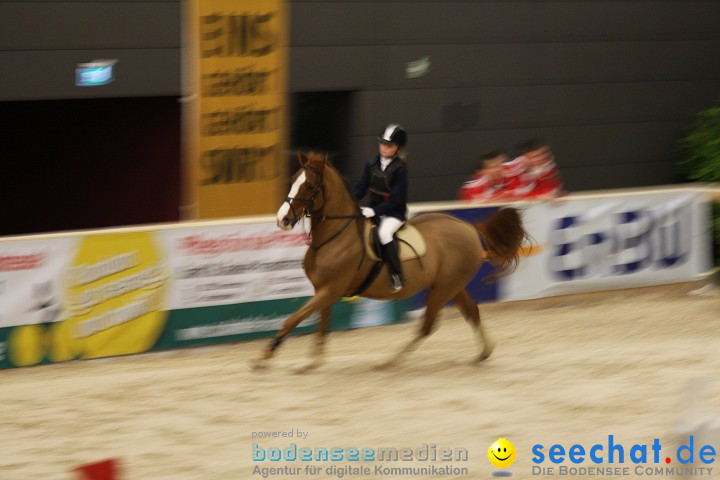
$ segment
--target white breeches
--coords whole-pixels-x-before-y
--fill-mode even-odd
[[[396,218],[387,216],[382,216],[380,222],[378,229],[378,234],[380,242],[383,246],[393,241],[393,236],[398,229],[402,226],[404,222]]]

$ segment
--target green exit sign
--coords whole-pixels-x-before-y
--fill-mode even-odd
[[[100,86],[110,84],[114,79],[114,67],[118,60],[113,59],[111,60],[95,60],[91,62],[77,64],[75,69],[76,86],[84,87],[91,86]]]

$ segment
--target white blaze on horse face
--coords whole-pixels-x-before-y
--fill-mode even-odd
[[[276,215],[277,223],[278,227],[284,230],[289,230],[294,226],[290,224],[286,225],[283,224],[283,220],[287,215],[290,210],[290,205],[288,201],[285,201],[281,206]],[[296,197],[300,188],[304,183],[306,179],[305,171],[303,171],[296,180],[293,184],[287,196],[292,199]]]

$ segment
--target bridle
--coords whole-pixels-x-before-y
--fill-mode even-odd
[[[293,197],[287,196],[285,201],[289,206],[296,221],[303,217],[311,217],[314,212],[314,204],[319,194],[323,192],[324,180],[324,176],[322,171],[313,168],[306,165],[301,165],[302,168],[316,174],[320,179],[313,192],[310,197]],[[292,203],[294,201],[301,201],[308,202],[308,206],[304,208],[298,216]]]
[[[301,217],[314,218],[318,219],[316,224],[312,226],[308,236],[310,240],[309,247],[316,251],[329,243],[340,235],[355,219],[364,217],[360,214],[344,215],[335,215],[331,216],[321,215],[324,205],[317,211],[314,210],[315,201],[322,192],[324,197],[324,176],[323,172],[307,165],[301,165],[302,168],[317,175],[321,179],[309,197],[286,197],[285,201],[289,206],[297,222]],[[312,230],[323,221],[327,219],[348,219],[348,221],[334,234],[317,246],[312,244]],[[294,201],[300,201],[307,202],[307,206],[302,209],[298,216],[292,203]]]

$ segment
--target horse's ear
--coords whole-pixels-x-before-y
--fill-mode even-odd
[[[301,166],[305,166],[308,162],[308,158],[307,157],[299,148],[297,152],[298,160]]]

